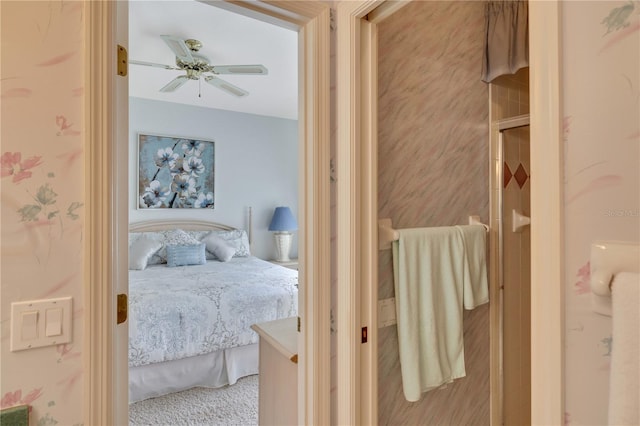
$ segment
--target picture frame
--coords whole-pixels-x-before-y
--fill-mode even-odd
[[[138,133],[138,195],[137,199],[138,209],[172,209],[215,208],[215,142],[211,140]]]

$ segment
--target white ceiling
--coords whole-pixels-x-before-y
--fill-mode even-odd
[[[296,32],[234,13],[217,7],[191,0],[162,1],[154,0],[131,0],[129,10],[129,59],[175,66],[175,56],[159,35],[165,34],[200,40],[203,45],[199,53],[208,57],[213,65],[261,64],[268,68],[268,75],[219,75],[222,79],[248,91],[248,96],[237,98],[202,81],[189,81],[173,93],[160,93],[159,89],[176,77],[185,72],[131,64],[129,68],[129,96],[177,103],[292,119],[297,119],[298,108],[297,57],[298,45]]]

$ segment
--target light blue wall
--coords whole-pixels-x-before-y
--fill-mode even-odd
[[[267,230],[274,208],[281,205],[289,206],[298,219],[298,129],[296,120],[283,119],[130,97],[129,109],[130,147],[130,211],[129,218],[130,222],[153,219],[187,218],[204,219],[247,229],[248,206],[253,208],[253,254],[264,259],[272,259],[275,255],[272,233]],[[215,141],[215,209],[137,210],[137,133],[196,138]],[[297,257],[297,232],[294,236],[291,257]]]

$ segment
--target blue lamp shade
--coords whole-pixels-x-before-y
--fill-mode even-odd
[[[298,229],[298,224],[289,207],[276,207],[274,214],[268,229],[270,231],[294,231]]]

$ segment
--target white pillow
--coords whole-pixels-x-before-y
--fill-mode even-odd
[[[139,238],[144,235],[153,240],[155,240],[163,244],[164,239],[164,235],[160,232],[136,232],[134,233],[129,233],[129,249],[131,249],[133,243]],[[157,252],[147,261],[147,266],[151,265],[160,264],[166,263],[166,260],[160,257],[159,252]]]
[[[212,232],[201,240],[206,246],[207,251],[211,253],[218,259],[223,262],[229,261],[233,257],[236,252],[236,249],[221,238],[214,232]]]
[[[152,256],[160,250],[164,245],[159,241],[151,238],[145,235],[142,235],[134,241],[133,241],[129,249],[129,269],[134,270],[144,270]]]
[[[233,257],[247,257],[251,255],[249,242],[247,234],[245,230],[231,230],[227,231],[213,231],[210,233],[214,234],[224,240],[230,245],[234,247],[236,251]]]

